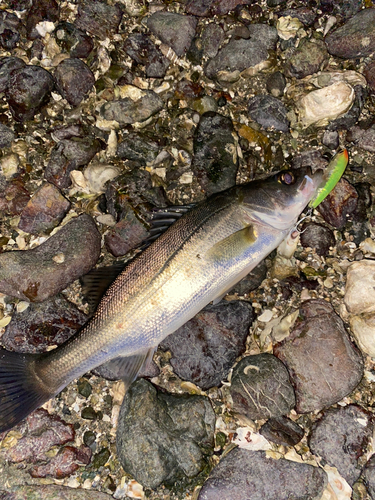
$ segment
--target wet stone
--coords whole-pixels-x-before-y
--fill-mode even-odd
[[[103,118],[107,120],[113,120],[118,122],[122,126],[144,121],[159,112],[164,106],[164,102],[155,92],[148,90],[143,90],[137,89],[135,94],[130,97],[126,97],[122,99],[106,103],[100,108],[100,113]]]
[[[96,411],[90,406],[86,406],[88,407],[83,408],[81,412],[81,416],[83,419],[90,420],[96,420],[98,415]]]
[[[96,469],[105,465],[108,460],[110,456],[110,452],[107,448],[103,448],[94,456],[93,461],[93,467]]]
[[[123,136],[123,140],[118,145],[117,154],[120,158],[134,161],[143,166],[154,161],[158,155],[160,147],[154,140],[151,140],[142,135],[131,132]]]
[[[85,0],[78,3],[78,13],[75,22],[75,26],[83,31],[86,31],[102,40],[113,37],[118,31],[122,16],[121,10],[118,4],[112,5],[103,2],[99,2],[92,0]]]
[[[330,149],[334,150],[338,148],[339,146],[339,135],[337,131],[335,130],[326,130],[323,135],[322,141],[323,145],[324,145]]]
[[[279,97],[283,96],[286,84],[286,80],[284,75],[280,71],[276,71],[276,72],[270,74],[266,81],[267,91],[274,97]]]
[[[357,207],[358,194],[355,188],[345,179],[342,177],[335,187],[325,199],[318,207],[318,211],[326,222],[338,229],[342,229],[351,218]]]
[[[77,28],[72,24],[67,22],[63,22],[58,24],[55,31],[56,41],[58,45],[62,48],[62,50],[69,53],[71,58],[87,58],[90,54],[94,46],[92,38],[83,31]]]
[[[18,352],[33,353],[46,351],[50,346],[60,345],[70,338],[79,328],[85,324],[88,319],[86,315],[76,308],[73,304],[69,302],[62,295],[58,295],[40,304],[35,303],[31,303],[27,309],[21,312],[14,311],[11,322],[6,327],[5,332],[1,338],[1,343],[6,349]]]
[[[229,293],[237,293],[241,296],[250,292],[258,288],[266,277],[267,273],[267,266],[265,260],[263,260],[246,276],[238,283],[235,286]]]
[[[288,446],[294,446],[301,441],[304,435],[304,429],[288,418],[284,416],[274,418],[270,418],[260,429],[260,434],[264,436],[268,441],[271,441],[279,445]]]
[[[80,395],[86,398],[87,398],[91,395],[92,391],[92,387],[90,383],[84,378],[80,378],[77,384],[78,392]]]
[[[93,74],[89,68],[84,62],[77,58],[72,58],[70,59],[65,59],[56,67],[54,75],[56,80],[56,87],[60,94],[73,106],[78,106],[92,88],[95,83],[95,79]]]
[[[22,212],[18,226],[22,230],[27,233],[36,234],[49,232],[60,223],[69,209],[71,204],[60,192],[54,185],[46,183],[36,190],[32,197]]]
[[[8,487],[6,491],[0,489],[0,494],[3,494],[11,500],[22,500],[36,498],[39,500],[111,500],[113,499],[112,495],[92,490],[83,490],[64,486],[52,485],[39,485],[35,486],[31,485],[13,485]]]
[[[194,395],[174,395],[167,393],[158,392],[153,385],[142,379],[132,384],[125,397],[120,412],[117,431],[117,449],[118,457],[125,471],[130,474],[145,487],[155,488],[162,483],[171,485],[180,479],[194,477],[202,470],[206,462],[204,456],[212,450],[214,441],[215,415],[208,397]]]
[[[5,148],[10,147],[13,140],[14,140],[15,136],[14,132],[8,127],[7,126],[0,123],[0,148]]]
[[[124,46],[125,52],[134,60],[139,64],[145,65],[146,76],[150,78],[163,78],[170,63],[168,59],[167,59],[150,39],[147,35],[140,33],[133,33],[125,41]]]
[[[39,246],[30,250],[5,252],[0,255],[0,289],[2,293],[33,302],[40,302],[57,294],[76,279],[90,271],[97,261],[101,248],[101,236],[91,216],[83,214],[72,220],[59,231]]]
[[[265,95],[263,96],[255,96],[249,100],[248,110],[250,118],[262,126],[267,129],[272,129],[284,132],[289,132],[289,122],[287,118],[287,110],[282,102],[273,96]]]
[[[33,40],[40,37],[40,35],[36,29],[37,24],[43,21],[47,21],[54,22],[58,20],[59,16],[59,5],[56,0],[33,0],[32,5],[30,9],[26,18],[26,27],[27,35],[30,40]]]
[[[30,195],[20,180],[16,179],[17,180],[12,181],[1,186],[0,195],[0,211],[10,215],[16,215],[20,214],[27,204],[30,198]]]
[[[300,317],[296,322],[289,336],[282,342],[274,346],[274,354],[287,366],[296,396],[296,409],[298,413],[305,413],[325,408],[339,401],[353,390],[361,380],[363,372],[363,361],[360,353],[351,342],[345,329],[342,321],[329,303],[321,299],[304,301],[300,308]],[[305,356],[308,351],[309,357]]]
[[[367,81],[368,86],[371,92],[371,93],[375,93],[375,60],[374,60],[370,62],[365,66],[364,73],[363,73]]]
[[[233,186],[235,182],[237,170],[237,163],[236,148],[233,135],[233,124],[230,118],[211,111],[202,115],[199,123],[194,135],[194,156],[192,166],[192,170],[203,190],[209,195],[223,190]]]
[[[284,66],[285,75],[292,78],[303,78],[309,75],[311,75],[323,69],[328,62],[328,54],[325,46],[323,42],[315,41],[311,41],[305,38],[299,44],[297,48],[293,48],[285,53],[286,62]]]
[[[172,354],[170,362],[176,374],[181,378],[192,382],[205,390],[211,387],[220,385],[222,380],[226,378],[235,360],[245,350],[245,343],[249,328],[253,320],[253,312],[250,304],[243,301],[223,301],[216,305],[209,305],[188,322],[163,341],[160,346],[164,350],[170,350]]]
[[[212,23],[204,27],[201,37],[202,46],[204,55],[210,58],[212,58],[216,56],[221,45],[225,39],[225,35],[224,31],[221,26],[215,23]]]
[[[12,71],[6,93],[6,98],[8,102],[10,110],[15,120],[21,122],[32,119],[39,110],[41,106],[47,102],[54,85],[54,80],[50,73],[41,67],[31,65]]]
[[[78,448],[71,446],[66,446],[59,451],[57,455],[50,460],[48,464],[44,465],[38,465],[32,468],[30,472],[31,476],[35,478],[39,478],[52,477],[58,479],[62,479],[71,475],[81,467],[90,463],[91,455],[92,453],[89,447],[85,446]]]
[[[240,500],[265,500],[287,500],[292,498],[298,500],[316,499],[320,498],[327,484],[327,475],[323,469],[306,464],[294,462],[281,458],[277,460],[270,458],[262,451],[249,451],[244,449],[236,448],[226,455],[213,470],[200,491],[198,500],[219,500],[223,499]]]
[[[327,227],[323,225],[318,223],[311,222],[303,225],[302,230],[300,237],[301,245],[304,247],[309,247],[315,249],[317,254],[323,256],[327,256],[330,252],[330,247],[334,247],[336,243],[335,237],[333,231]]]
[[[355,97],[352,105],[346,113],[340,117],[332,121],[328,126],[328,130],[348,130],[356,124],[361,114],[367,96],[367,92],[365,88],[360,85],[356,85],[354,88],[355,93]]]
[[[312,429],[309,441],[311,452],[321,458],[332,467],[336,467],[338,471],[351,486],[360,477],[362,466],[357,462],[366,451],[372,437],[373,427],[373,418],[372,414],[360,407],[355,405],[350,405],[340,408],[327,410],[319,421],[315,423]]]
[[[169,12],[159,11],[150,16],[147,21],[147,25],[151,32],[159,38],[164,43],[173,49],[177,56],[182,57],[190,46],[195,35],[195,31],[197,23],[197,19],[192,16],[185,15]]]
[[[272,417],[278,417],[287,414],[295,406],[295,397],[292,385],[289,380],[289,375],[285,366],[274,355],[267,353],[261,353],[263,354],[248,356],[242,359],[234,368],[231,380],[230,392],[233,400],[233,409],[251,419],[264,419]]]
[[[367,8],[362,10],[348,20],[345,24],[326,36],[325,40],[327,47],[329,53],[333,55],[347,59],[368,56],[375,50],[375,8]]]

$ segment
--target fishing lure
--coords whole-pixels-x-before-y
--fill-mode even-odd
[[[345,148],[344,150],[336,154],[328,165],[327,169],[324,174],[321,186],[318,190],[315,198],[311,200],[308,206],[313,209],[317,207],[330,193],[334,188],[342,176],[348,163],[349,155],[348,157],[348,152]]]

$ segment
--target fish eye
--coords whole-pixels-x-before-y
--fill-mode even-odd
[[[279,182],[285,185],[290,185],[294,183],[295,182],[295,178],[292,172],[290,171],[283,171],[285,172],[280,172],[280,174],[278,176],[278,182]]]

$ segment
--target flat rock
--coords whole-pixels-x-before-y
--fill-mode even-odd
[[[336,314],[329,303],[321,299],[304,301],[300,309],[300,318],[296,322],[289,336],[282,342],[274,346],[274,354],[287,366],[296,396],[296,409],[298,413],[305,413],[325,408],[339,401],[353,390],[361,380],[363,373],[363,361],[360,353],[351,342],[341,319]],[[305,356],[308,351],[309,357]]]
[[[235,360],[244,350],[249,328],[253,320],[253,313],[251,305],[243,301],[232,301],[228,302],[224,301],[214,306],[208,306],[174,333],[166,338],[161,344],[162,349],[171,351],[172,355],[170,362],[176,374],[183,379],[193,382],[204,390],[221,384],[222,380],[226,378]]]
[[[267,129],[272,129],[284,132],[289,132],[289,121],[287,118],[287,110],[281,100],[269,95],[265,95],[263,96],[255,96],[249,100],[248,111],[251,118],[262,126]]]
[[[345,24],[326,36],[325,41],[329,53],[333,55],[347,59],[368,56],[375,50],[375,8],[367,8],[360,11],[348,20]]]
[[[366,451],[366,447],[370,443],[374,426],[372,414],[360,407],[355,405],[349,405],[341,408],[327,410],[324,414],[322,418],[313,425],[309,441],[309,445],[312,453],[320,457],[332,467],[336,467],[338,471],[351,486],[360,477],[362,466],[357,462]]]
[[[278,417],[289,413],[295,404],[295,398],[294,391],[289,379],[288,371],[281,361],[271,354],[267,353],[261,353],[263,354],[248,356],[242,359],[234,368],[231,380],[230,393],[233,400],[233,409],[237,412],[245,415],[251,419],[266,419],[272,417]]]
[[[265,500],[287,500],[292,498],[296,500],[319,500],[328,482],[325,471],[318,467],[283,459],[276,460],[267,457],[266,453],[262,451],[249,451],[244,449],[236,448],[226,455],[213,470],[200,491],[198,500],[221,500],[225,499],[238,500]]]
[[[347,223],[356,210],[358,201],[358,194],[355,188],[345,179],[342,177],[335,187],[323,201],[319,204],[318,209],[319,212],[325,221],[337,229],[342,229]]]
[[[155,488],[162,483],[171,484],[183,478],[196,476],[202,469],[205,464],[204,454],[213,448],[213,440],[215,424],[215,415],[209,399],[203,396],[191,395],[174,395],[167,393],[158,392],[153,385],[142,379],[132,384],[125,397],[120,412],[117,433],[117,449],[118,457],[125,471],[130,474],[145,487]]]
[[[151,32],[159,38],[164,43],[172,48],[178,57],[183,56],[190,46],[194,37],[197,24],[197,20],[195,17],[171,12],[159,11],[150,16],[147,21],[147,25]]]
[[[23,210],[21,214],[20,220],[18,225],[19,229],[32,234],[37,234],[50,231],[60,223],[71,206],[70,202],[66,199],[53,184],[45,183],[36,191]]]
[[[76,279],[85,274],[94,266],[100,254],[101,246],[101,236],[91,216],[84,214],[73,219],[60,230],[39,246],[30,250],[5,252],[0,255],[0,292],[32,302],[41,302],[57,294]]]
[[[113,34],[118,33],[118,29],[122,18],[122,13],[118,4],[110,5],[106,3],[92,0],[86,0],[78,3],[78,11],[75,23],[76,27],[93,35],[102,40],[106,38],[111,38]]]
[[[95,78],[92,72],[84,62],[77,58],[71,58],[69,59],[65,59],[56,67],[54,75],[56,80],[56,87],[60,94],[73,106],[78,106],[92,88],[95,83]]]

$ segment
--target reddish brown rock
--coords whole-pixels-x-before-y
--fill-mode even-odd
[[[339,229],[343,228],[350,219],[350,217],[356,210],[358,198],[358,194],[355,188],[346,180],[342,178],[331,192],[322,203],[318,206],[318,210],[326,222]]]
[[[143,224],[136,216],[130,205],[127,211],[122,218],[105,236],[105,244],[108,250],[115,256],[125,255],[128,251],[142,243],[146,239],[148,232]]]
[[[27,204],[29,202],[30,196],[29,192],[25,188],[23,183],[19,180],[14,180],[14,181],[7,183],[3,190],[1,190],[0,195],[0,211],[10,215],[16,215],[20,214]]]
[[[364,70],[364,75],[367,81],[368,86],[371,92],[375,94],[375,60],[373,61],[372,61],[368,64],[367,65]]]
[[[86,465],[90,463],[92,452],[90,448],[84,445],[79,448],[67,446],[61,449],[56,456],[49,460],[47,464],[34,466],[30,471],[31,476],[37,478],[44,478],[48,476],[58,479],[62,479],[71,475],[83,465]]]

